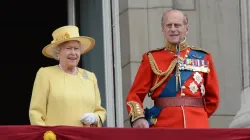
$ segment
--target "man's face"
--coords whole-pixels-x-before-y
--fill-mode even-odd
[[[164,18],[163,19],[162,32],[165,37],[167,41],[173,44],[177,44],[181,43],[184,39],[188,32],[188,25],[186,24],[184,24],[185,17],[181,12],[177,11],[172,11],[170,12],[165,14]]]
[[[59,59],[60,63],[61,64],[69,68],[72,67],[76,67],[78,65],[80,58],[81,49],[80,48],[80,43],[77,41],[70,41],[65,43],[64,43],[60,45]]]

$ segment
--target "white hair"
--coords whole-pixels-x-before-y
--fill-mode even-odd
[[[171,10],[167,10],[167,11],[163,13],[161,20],[161,24],[162,28],[164,25],[164,21],[165,15],[173,11],[181,12],[182,13],[184,17],[184,21],[183,21],[186,26],[188,23],[188,16],[183,12],[179,10],[175,9],[169,9]]]
[[[60,49],[59,45],[57,46],[52,48],[52,55],[54,59],[59,61],[59,55]]]

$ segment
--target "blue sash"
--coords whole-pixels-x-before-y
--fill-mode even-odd
[[[176,90],[176,78],[175,76],[176,70],[170,78],[165,87],[161,93],[158,97],[160,98],[165,97],[176,97],[177,93],[180,91],[181,87],[191,75],[192,75],[193,71],[185,70],[181,70],[181,85],[178,84],[178,90]],[[158,106],[153,106],[153,107],[149,109],[147,108],[143,111],[145,111],[145,117],[148,121],[149,125],[151,126],[152,124],[150,120],[152,119],[150,118],[157,118],[163,108],[157,107]],[[191,50],[187,58],[190,59],[204,59],[204,56],[207,54],[203,52],[195,50]],[[195,56],[199,56],[199,58],[193,57]]]

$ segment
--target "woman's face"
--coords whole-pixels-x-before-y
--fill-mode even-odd
[[[80,43],[77,41],[69,41],[64,43],[59,46],[60,50],[58,56],[59,56],[59,60],[60,64],[64,66],[65,67],[70,68],[77,67],[78,64],[80,59],[81,49]]]

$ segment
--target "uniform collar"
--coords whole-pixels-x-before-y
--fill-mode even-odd
[[[170,42],[166,41],[166,47],[165,45],[166,49],[166,50],[174,52],[178,51],[177,50],[176,46],[178,45],[172,44]],[[180,44],[180,51],[182,51],[186,49],[187,48],[187,44],[186,37]]]

